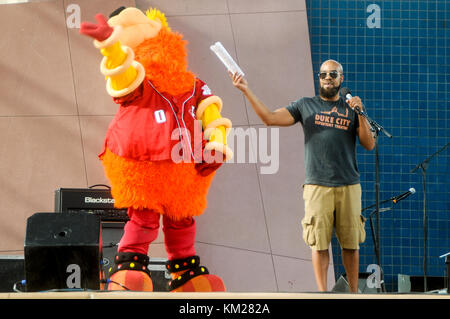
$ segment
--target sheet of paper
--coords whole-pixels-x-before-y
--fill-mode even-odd
[[[239,74],[245,75],[244,73],[239,66],[223,46],[220,42],[216,42],[216,43],[210,46],[210,48],[217,56],[226,67],[226,68],[234,74],[237,72]]]

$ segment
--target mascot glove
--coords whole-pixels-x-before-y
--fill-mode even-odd
[[[196,169],[198,174],[204,177],[209,175],[215,171],[222,165],[225,160],[226,156],[222,154],[222,161],[209,163],[204,161],[200,163],[196,163],[195,165],[195,169]],[[220,152],[218,151],[213,150],[212,152],[211,150],[211,155],[214,159],[217,155],[220,160]],[[216,156],[216,152],[218,153]]]
[[[87,22],[82,22],[80,29],[80,33],[91,37],[99,41],[103,41],[109,37],[112,33],[114,29],[110,26],[108,25],[106,17],[102,14],[100,13],[95,16],[95,17],[98,23],[98,24]]]

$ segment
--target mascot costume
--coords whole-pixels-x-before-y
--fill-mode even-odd
[[[200,265],[200,258],[196,254],[194,245],[196,228],[195,216],[202,214],[206,207],[206,196],[216,170],[233,155],[226,142],[226,129],[231,127],[231,120],[221,117],[222,102],[220,98],[212,94],[208,86],[187,69],[186,43],[181,34],[171,31],[163,13],[153,8],[144,13],[138,9],[121,7],[112,13],[108,19],[100,13],[95,16],[97,23],[82,22],[80,33],[92,37],[95,47],[104,55],[99,68],[106,79],[106,91],[120,107],[108,128],[103,152],[99,155],[110,183],[116,207],[128,209],[129,220],[124,227],[124,234],[120,241],[114,264],[108,275],[109,279],[108,290],[153,291],[153,286],[148,268],[149,261],[148,252],[149,246],[157,237],[161,218],[163,224],[164,240],[168,258],[166,266],[172,277],[168,288],[175,292],[198,291],[225,291],[224,283],[218,276],[210,274],[206,267]]]

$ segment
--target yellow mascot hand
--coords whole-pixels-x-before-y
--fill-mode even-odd
[[[81,24],[80,33],[94,38],[94,46],[101,50],[104,57],[101,63],[101,71],[105,76],[107,80],[107,90],[110,95],[114,97],[119,97],[130,93],[139,86],[142,82],[145,76],[144,68],[138,62],[134,61],[134,53],[132,49],[126,46],[122,46],[118,40],[122,30],[121,26],[111,27],[108,23],[106,17],[101,14],[96,14],[97,23],[84,22]]]
[[[94,44],[100,51],[104,57],[102,60],[100,69],[103,75],[105,75],[107,82],[106,87],[108,94],[114,97],[118,97],[126,95],[132,92],[141,84],[145,77],[145,70],[141,64],[134,60],[134,52],[130,47],[122,45],[118,40],[122,27],[120,26],[115,26],[112,34],[106,40],[102,41],[94,40]]]
[[[204,137],[209,141],[204,148],[209,151],[215,150],[220,152],[225,156],[225,160],[230,160],[233,156],[233,152],[227,145],[227,129],[231,128],[232,124],[229,119],[221,117],[222,101],[218,96],[210,96],[199,103],[196,113],[197,119],[201,119],[204,132]]]

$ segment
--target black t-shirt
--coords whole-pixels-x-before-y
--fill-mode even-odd
[[[333,187],[337,186],[352,185],[360,182],[356,159],[356,140],[357,134],[356,130],[359,125],[358,115],[349,107],[343,98],[333,102],[323,100],[318,96],[311,98],[303,98],[291,103],[287,108],[296,121],[302,123],[305,140],[305,167],[306,173],[305,184],[313,184]]]

